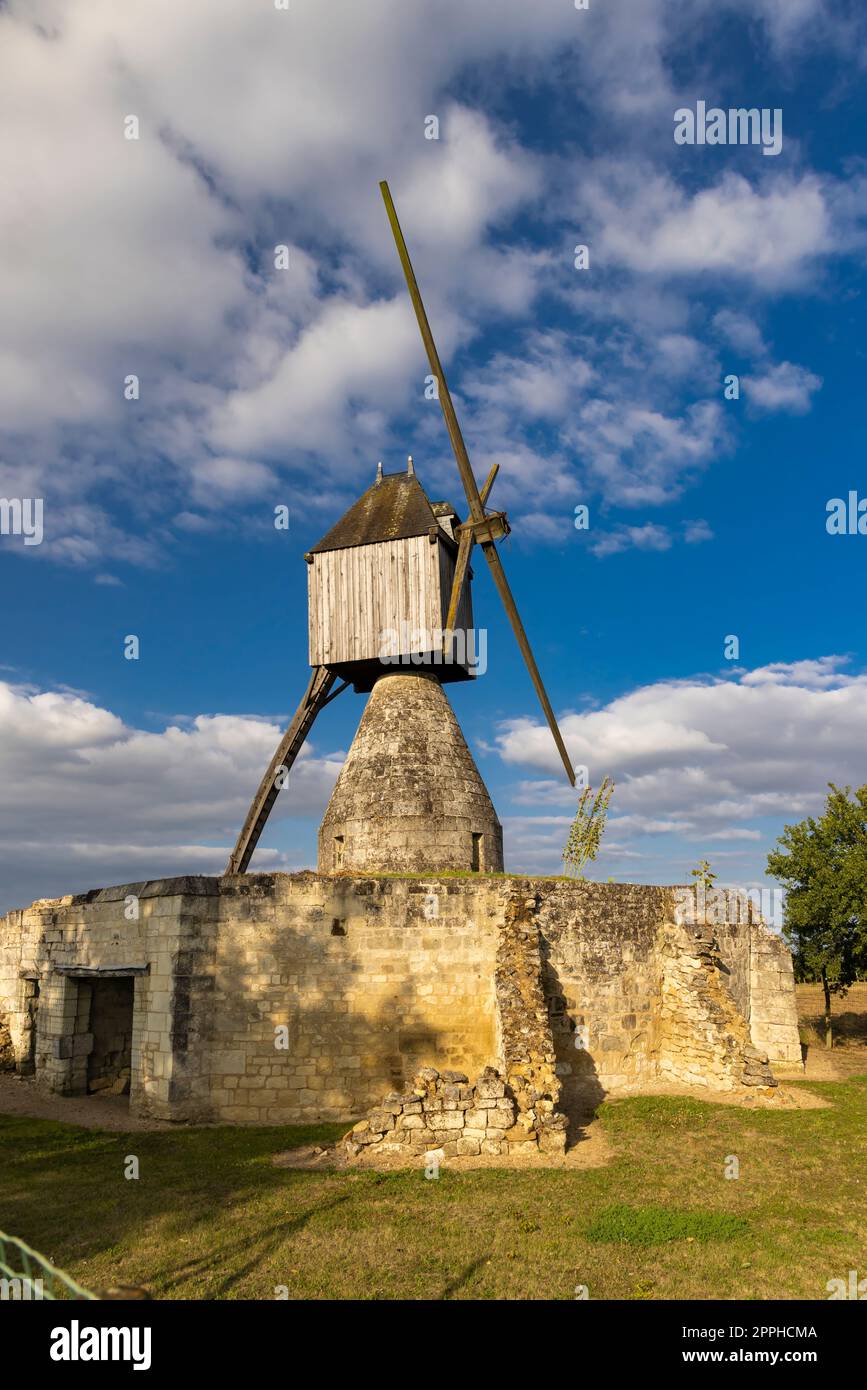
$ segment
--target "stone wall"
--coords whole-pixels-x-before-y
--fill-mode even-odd
[[[772,1065],[782,1071],[803,1070],[802,1052],[797,1024],[797,1009],[791,953],[782,939],[759,921],[751,926],[750,945],[750,1030],[753,1043],[767,1054]]]
[[[61,1093],[84,1090],[95,1038],[86,1006],[88,984],[114,978],[133,982],[134,1006],[130,1062],[131,1106],[135,1113],[175,1119],[262,1123],[358,1118],[387,1095],[406,1094],[423,1067],[475,1076],[492,1067],[501,1072],[517,1113],[539,1135],[537,1120],[576,1093],[592,1100],[676,1073],[675,1052],[700,1044],[675,1034],[674,1025],[694,1004],[707,1011],[706,967],[678,966],[691,949],[669,933],[674,924],[670,890],[641,886],[493,877],[368,877],[304,873],[153,881],[39,903],[0,919],[0,1014],[21,1068],[32,1053],[34,1001],[39,988],[35,1057],[37,1075]],[[735,1043],[798,1064],[800,1058],[790,957],[778,940],[759,928],[717,942],[714,984],[743,1028]]]
[[[421,1065],[477,1071],[497,1060],[493,979],[497,937],[496,923],[506,889],[498,880],[479,881],[468,899],[465,880],[321,877],[307,874],[249,877],[225,881],[221,895],[213,1006],[218,1020],[210,1050],[211,1100],[220,1118],[274,1120],[352,1117],[365,1111],[385,1093],[405,1090]]]
[[[665,890],[657,887],[543,880],[535,885],[539,891],[538,925],[544,944],[546,989],[559,1074],[565,1093],[591,1103],[605,1093],[640,1084],[656,1075],[661,984],[656,953],[658,933],[669,912]]]
[[[409,1092],[389,1094],[343,1138],[348,1157],[385,1153],[424,1156],[433,1163],[451,1157],[511,1154],[537,1150],[536,1137],[518,1124],[515,1100],[507,1094],[504,1080],[494,1068],[487,1068],[472,1086],[465,1073],[424,1068],[414,1077]]]
[[[752,1044],[748,1021],[741,1013],[728,986],[729,971],[723,966],[714,929],[706,925],[687,926],[670,920],[664,924],[659,940],[660,971],[662,991],[658,1033],[658,1075],[663,1079],[695,1087],[731,1091],[745,1087],[765,1096],[778,1084],[769,1069],[767,1056]]]

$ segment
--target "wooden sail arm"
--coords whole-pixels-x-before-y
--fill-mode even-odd
[[[508,533],[508,524],[503,513],[485,514],[483,498],[478,488],[406,244],[387,182],[381,181],[380,188],[431,371],[438,382],[438,398],[466,496],[470,515],[459,531],[461,541],[467,532],[481,544],[495,583],[514,631],[532,682],[570,782],[574,786],[575,774],[506,578],[495,541]],[[448,612],[456,611],[461,587],[454,584]],[[496,473],[493,469],[485,485],[486,498]]]

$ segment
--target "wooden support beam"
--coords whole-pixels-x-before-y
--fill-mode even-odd
[[[454,631],[460,599],[469,564],[469,560],[475,537],[471,528],[461,529],[458,551],[443,640],[443,651],[445,656],[450,655],[450,634]]]
[[[313,668],[307,689],[286,732],[282,738],[256,793],[226,868],[225,874],[239,874],[245,872],[284,781],[284,774],[288,772],[298,755],[317,715],[333,696],[329,693],[337,678],[335,674],[322,665]],[[334,695],[346,688],[345,682]]]
[[[513,628],[521,651],[571,784],[575,785],[575,775],[522,624],[494,541],[510,532],[504,513],[495,513],[486,518],[483,502],[467,452],[406,245],[387,182],[381,181],[380,188],[431,370],[438,383],[439,400],[470,510],[470,517],[460,530],[462,535],[467,529],[481,545]],[[489,492],[494,478],[490,475],[485,485]]]
[[[493,512],[480,521],[470,520],[457,528],[457,533],[460,539],[466,532],[472,533],[474,540],[480,543],[488,541],[492,542],[501,539],[510,534],[510,528],[505,512]]]

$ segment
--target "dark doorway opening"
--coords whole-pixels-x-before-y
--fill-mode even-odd
[[[26,1046],[20,1067],[21,1075],[32,1075],[35,1071],[37,1030],[37,1023],[40,989],[38,980],[27,978],[23,981],[24,1005],[24,1025]]]
[[[90,1025],[94,1044],[87,1059],[87,1092],[111,1095],[129,1095],[130,1084],[135,979],[127,977],[112,977],[90,981],[91,996]]]

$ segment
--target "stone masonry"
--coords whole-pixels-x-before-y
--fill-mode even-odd
[[[496,873],[503,870],[502,830],[489,795],[443,688],[431,674],[401,671],[381,676],[373,687],[354,740],[331,797],[319,833],[319,871],[424,873],[452,871]]]
[[[410,1090],[403,1094],[390,1094],[344,1137],[344,1146],[349,1157],[380,1152],[404,1154],[408,1157],[424,1155],[432,1161],[461,1156],[494,1155],[537,1150],[535,1137],[516,1125],[516,1107],[514,1099],[507,1095],[504,1080],[494,1068],[487,1068],[472,1086],[465,1073],[453,1071],[438,1072],[435,1068],[422,1068],[414,1078]]]
[[[406,1096],[424,1068],[478,1078],[496,1071],[526,1143],[558,1142],[556,1117],[571,1098],[623,1094],[660,1081],[747,1093],[771,1088],[763,1056],[773,1072],[801,1065],[790,957],[783,944],[758,921],[719,923],[696,939],[677,919],[673,889],[499,876],[391,876],[301,873],[151,881],[36,903],[0,919],[0,1030],[7,1029],[17,1066],[61,1093],[85,1093],[106,1018],[103,981],[121,981],[131,1008],[130,1109],[138,1115],[177,1120],[265,1124],[334,1120],[356,1122],[389,1095]]]

